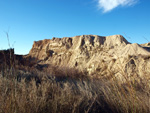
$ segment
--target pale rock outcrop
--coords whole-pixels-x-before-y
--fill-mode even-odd
[[[116,75],[120,75],[121,71],[124,71],[129,69],[131,64],[134,64],[134,68],[141,68],[146,70],[147,66],[150,66],[150,62],[149,58],[150,54],[146,49],[141,46],[137,44],[130,44],[123,36],[119,35],[108,36],[104,37],[105,36],[89,35],[80,35],[82,36],[68,37],[60,38],[56,38],[44,40],[34,42],[32,49],[30,51],[29,56],[37,59],[39,64],[49,64],[57,66],[62,66],[74,68],[78,69],[82,71],[86,71],[91,75],[97,74],[100,73],[104,75],[107,75],[110,71],[110,70],[114,72]],[[147,60],[141,60],[145,58]],[[140,69],[139,69],[139,73],[140,73]],[[133,58],[131,57],[134,56]]]
[[[143,48],[139,45],[135,43],[133,44],[129,44],[124,47],[120,52],[120,56],[126,57],[124,56],[133,55],[131,56],[136,55],[134,56],[141,55],[150,55],[150,52],[149,52]]]

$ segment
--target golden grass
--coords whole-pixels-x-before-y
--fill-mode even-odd
[[[12,68],[8,68],[5,70],[1,70],[0,77],[0,113],[89,113],[144,113],[148,113],[150,109],[150,104],[149,99],[150,95],[149,90],[150,92],[149,81],[149,73],[145,73],[145,78],[139,78],[135,77],[133,80],[127,81],[123,83],[116,78],[110,79],[103,78],[98,79],[86,77],[83,73],[80,73],[71,69],[63,68],[58,70],[51,68],[51,72],[42,72],[35,69],[29,70],[19,70]],[[112,77],[113,72],[108,74]]]

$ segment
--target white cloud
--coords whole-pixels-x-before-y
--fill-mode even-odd
[[[119,6],[130,6],[135,4],[135,2],[136,4],[138,0],[98,0],[98,6],[101,10],[102,8],[104,13],[105,13],[110,11]]]

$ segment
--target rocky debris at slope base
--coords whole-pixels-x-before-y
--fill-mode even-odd
[[[141,55],[142,57],[134,59],[136,63],[138,60],[143,58],[143,56],[150,56],[149,52],[144,48],[141,46],[137,44],[130,44],[123,36],[119,35],[108,36],[104,37],[105,36],[91,35],[82,35],[80,36],[70,37],[58,38],[48,39],[39,41],[35,41],[31,50],[30,51],[29,56],[35,59],[37,59],[39,64],[50,64],[56,66],[62,66],[74,68],[78,69],[82,71],[84,70],[88,71],[89,74],[96,74],[100,73],[105,75],[107,74],[106,70],[112,70],[117,72],[119,68],[127,68],[130,66],[127,66],[130,59],[132,59],[128,56],[136,56]],[[144,65],[144,60],[142,65]],[[139,62],[138,65],[140,64]]]

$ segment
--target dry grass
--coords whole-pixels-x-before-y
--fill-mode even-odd
[[[150,94],[149,91],[150,90],[149,85],[148,72],[145,76],[145,79],[141,78],[135,79],[131,81],[127,81],[126,83],[122,83],[117,79],[113,79],[109,80],[101,78],[101,79],[88,78],[84,77],[87,76],[82,73],[78,73],[77,71],[73,71],[72,69],[64,68],[57,70],[51,68],[53,71],[53,73],[48,73],[39,71],[35,69],[29,70],[28,69],[24,70],[18,70],[14,69],[13,71],[7,68],[6,70],[1,70],[0,81],[0,112],[3,113],[89,113],[132,113],[146,113],[150,112],[149,99]],[[3,74],[2,71],[6,71]],[[55,73],[58,76],[54,76]]]

